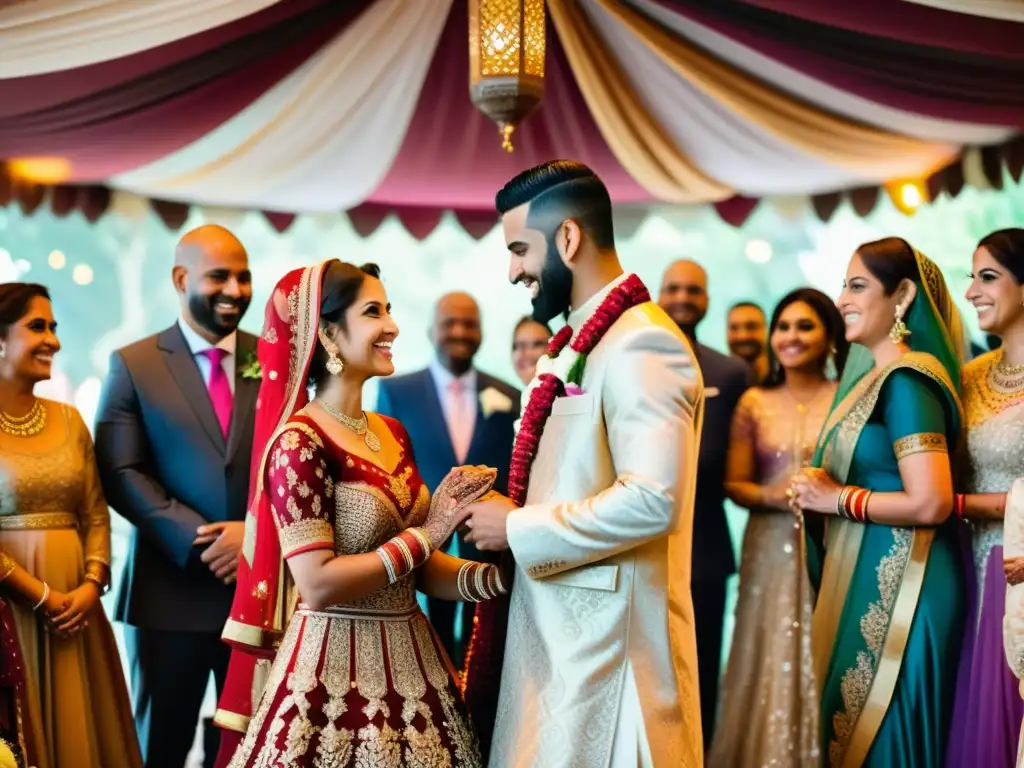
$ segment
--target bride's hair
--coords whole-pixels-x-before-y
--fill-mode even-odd
[[[345,314],[357,298],[367,277],[380,279],[380,268],[375,264],[369,263],[358,266],[335,259],[325,270],[322,280],[321,302],[319,314],[321,327],[331,324],[336,324],[344,331],[346,327]],[[310,367],[309,384],[314,387],[319,386],[327,376],[326,367],[328,356],[323,346],[318,343]]]

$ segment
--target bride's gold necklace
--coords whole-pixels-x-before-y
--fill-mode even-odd
[[[990,370],[989,378],[991,386],[998,391],[1007,394],[1016,393],[1024,387],[1024,365],[1010,365],[1005,360],[1005,352],[1000,354],[998,362]]]
[[[36,399],[32,407],[26,415],[19,417],[12,416],[4,411],[0,411],[0,432],[16,437],[30,437],[41,433],[46,425],[46,410],[41,401]]]
[[[379,452],[381,448],[381,443],[377,435],[368,428],[368,421],[364,412],[361,418],[355,419],[346,415],[323,400],[318,398],[316,402],[330,415],[347,428],[362,436],[367,447],[374,452]]]

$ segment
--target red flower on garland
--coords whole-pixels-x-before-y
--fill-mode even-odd
[[[511,499],[521,508],[525,503],[530,472],[545,425],[556,399],[564,394],[567,383],[581,386],[587,357],[618,318],[630,308],[650,301],[650,293],[636,275],[630,275],[611,291],[574,337],[569,326],[563,327],[549,342],[548,357],[557,357],[568,343],[578,356],[564,382],[551,373],[541,374],[524,410],[510,465],[509,491]]]

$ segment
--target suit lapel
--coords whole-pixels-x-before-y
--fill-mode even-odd
[[[233,459],[253,414],[261,380],[243,378],[242,374],[246,367],[250,356],[255,352],[256,338],[239,331],[237,335],[235,367],[235,383],[231,422],[226,453],[229,462]]]
[[[158,344],[163,351],[166,365],[184,397],[194,412],[199,422],[219,452],[223,454],[225,450],[225,442],[204,381],[183,335],[176,324],[159,335]]]
[[[455,466],[456,460],[454,449],[443,410],[439,393],[434,378],[429,369],[423,371],[424,384],[427,394],[425,412],[429,431],[439,436],[439,444],[444,446],[447,453],[446,461],[450,460],[450,466]]]

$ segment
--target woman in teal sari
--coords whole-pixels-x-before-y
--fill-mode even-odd
[[[959,318],[937,266],[899,238],[888,238],[861,246],[851,260],[838,307],[845,320],[847,338],[854,345],[830,415],[823,428],[813,466],[794,478],[790,494],[796,509],[825,514],[824,553],[811,542],[807,559],[819,588],[812,628],[812,650],[821,698],[822,762],[832,768],[942,766],[953,701],[965,598],[958,546],[950,518],[954,500],[950,453],[958,439],[961,418],[957,389],[963,341]]]

